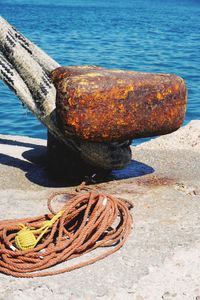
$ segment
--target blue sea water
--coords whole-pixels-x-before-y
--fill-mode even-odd
[[[200,119],[200,95],[199,91],[200,83],[200,0],[167,0],[163,1],[153,0],[56,0],[0,0],[0,14],[62,65],[97,65],[112,68],[119,68],[129,70],[165,73],[175,73],[185,79],[188,89],[188,104],[185,124],[193,119]],[[27,110],[23,108],[16,96],[0,81],[0,134],[25,135],[35,137],[46,138],[46,130]]]

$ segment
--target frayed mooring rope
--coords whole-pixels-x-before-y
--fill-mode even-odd
[[[0,272],[17,277],[36,277],[54,275],[74,270],[86,266],[104,258],[109,255],[117,251],[125,242],[132,228],[132,218],[129,212],[131,205],[120,199],[95,191],[90,191],[73,196],[64,206],[60,214],[56,215],[51,206],[51,201],[57,196],[67,194],[63,192],[52,194],[49,199],[48,206],[51,214],[23,219],[7,220],[0,221]],[[58,264],[83,255],[99,247],[108,247],[112,248],[95,257],[79,263],[57,270],[43,271]],[[19,231],[24,226],[26,229],[35,231],[35,240],[41,232],[41,226],[44,230],[45,226],[49,227],[42,235],[42,240],[40,239],[33,245],[34,249],[28,249],[30,245],[22,245],[16,241]],[[32,240],[26,235],[25,240],[17,240],[26,243],[31,243]],[[16,247],[24,249],[28,246],[27,250],[21,250]]]

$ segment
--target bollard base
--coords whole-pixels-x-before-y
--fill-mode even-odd
[[[60,180],[64,180],[68,179],[80,182],[82,180],[90,182],[95,182],[107,177],[111,172],[111,170],[105,170],[94,167],[88,164],[81,158],[79,153],[74,152],[66,146],[63,142],[59,141],[48,131],[47,154],[47,170],[50,175],[56,179]]]

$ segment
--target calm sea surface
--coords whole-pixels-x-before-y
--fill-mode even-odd
[[[188,89],[188,105],[185,124],[193,119],[200,119],[200,1],[174,0],[157,1],[153,0],[118,0],[70,0],[57,1],[53,0],[34,1],[12,0],[0,0],[0,14],[10,22],[20,31],[44,50],[62,65],[83,65],[87,64],[115,68],[152,72],[175,73],[185,79]],[[0,81],[0,134],[25,135],[35,137],[46,138],[46,130],[27,110],[23,108],[16,96]]]

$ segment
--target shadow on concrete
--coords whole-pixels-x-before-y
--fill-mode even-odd
[[[18,141],[13,140],[5,139],[0,138],[0,144],[10,145],[22,147],[33,148],[43,147],[46,148],[45,146],[41,146],[36,144],[24,142]]]
[[[64,187],[76,185],[80,184],[85,178],[70,179],[66,174],[66,177],[60,177],[59,174],[51,174],[48,169],[47,154],[47,150],[46,146],[42,146],[30,143],[8,140],[4,139],[0,139],[0,144],[2,144],[32,148],[22,153],[22,156],[25,160],[7,155],[8,154],[0,154],[0,164],[6,165],[20,169],[25,172],[26,178],[32,182],[38,185],[46,187]],[[109,182],[107,181],[126,179],[146,175],[154,172],[153,168],[143,163],[138,161],[132,160],[128,166],[122,170],[117,170],[101,178],[97,178],[97,182]],[[67,171],[70,173],[70,170]]]

